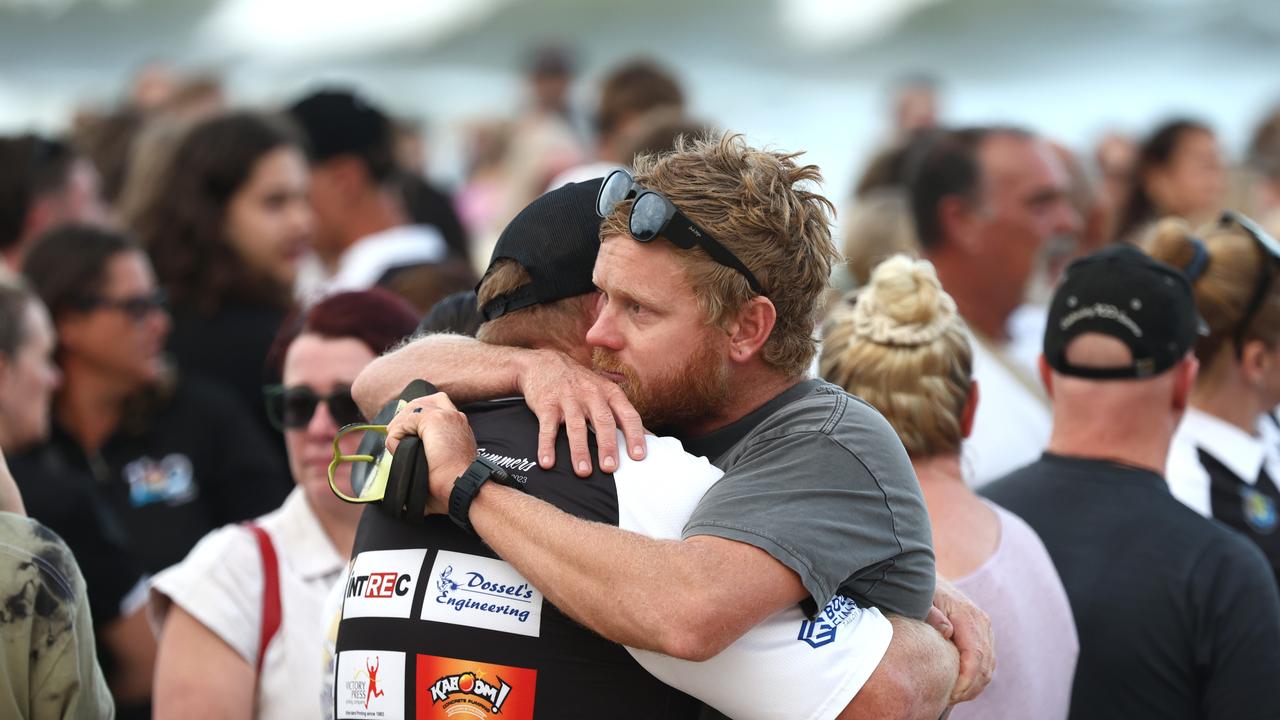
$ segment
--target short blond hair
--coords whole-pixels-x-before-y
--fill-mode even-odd
[[[481,324],[476,332],[476,338],[489,344],[525,348],[553,348],[568,353],[584,345],[589,319],[584,304],[589,293],[546,303],[537,304],[512,311]],[[533,282],[526,269],[515,260],[504,258],[497,261],[482,280],[477,289],[477,306],[482,309],[492,300]]]
[[[817,350],[814,330],[818,320],[819,302],[827,286],[836,254],[831,240],[830,223],[835,208],[824,196],[804,186],[822,182],[817,166],[796,164],[797,153],[784,153],[750,148],[740,134],[723,134],[678,139],[674,152],[636,157],[634,176],[639,184],[663,194],[691,219],[737,256],[762,284],[777,313],[777,322],[761,353],[764,362],[791,378],[804,374]],[[676,253],[710,324],[724,327],[730,316],[755,295],[740,272],[716,263],[700,248]],[[602,224],[600,237],[629,236],[628,221],[631,202],[622,202]]]
[[[963,440],[962,417],[972,386],[972,349],[954,301],[942,288],[931,263],[898,254],[875,268],[867,287],[850,295],[831,315],[824,328],[824,343],[819,363],[821,376],[869,402],[887,418],[912,458],[959,452]]]

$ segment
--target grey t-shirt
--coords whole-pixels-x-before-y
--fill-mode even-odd
[[[905,449],[886,420],[874,408],[832,384],[806,379],[735,423],[703,437],[682,439],[688,452],[706,456],[726,473],[704,496],[684,529],[683,536],[713,535],[758,547],[797,573],[811,597],[805,608],[811,615],[840,593],[860,604],[923,620],[933,600],[935,573],[930,526],[922,494]]]

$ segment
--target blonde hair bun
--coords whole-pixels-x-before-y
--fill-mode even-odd
[[[873,270],[868,287],[858,293],[852,319],[854,334],[878,344],[909,346],[925,345],[935,341],[957,322],[957,310],[955,302],[942,288],[933,265],[925,260],[915,260],[900,254],[887,259]]]

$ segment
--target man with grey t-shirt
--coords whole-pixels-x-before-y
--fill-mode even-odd
[[[801,603],[814,613],[838,594],[919,619],[928,612],[934,575],[927,518],[907,457],[887,424],[872,410],[832,386],[803,378],[812,352],[812,315],[830,266],[830,245],[820,198],[792,186],[813,174],[782,155],[751,150],[733,136],[699,143],[656,161],[684,165],[688,180],[651,169],[649,175],[612,177],[602,185],[600,211],[606,218],[593,283],[603,292],[586,340],[596,348],[595,366],[607,385],[558,353],[491,347],[449,337],[423,339],[378,362],[357,380],[355,393],[365,406],[378,405],[406,377],[425,376],[459,399],[521,393],[543,420],[543,437],[550,441],[561,417],[566,418],[576,468],[588,473],[583,405],[596,427],[602,470],[617,468],[613,418],[620,418],[634,459],[639,427],[627,394],[649,423],[698,444],[727,472],[703,500],[679,541],[652,540],[577,520],[520,493],[484,480],[455,483],[476,456],[470,431],[444,396],[419,399],[397,422],[397,433],[418,432],[431,462],[432,507],[475,531],[559,608],[612,640],[686,659],[709,658],[774,612]],[[715,185],[744,203],[789,203],[791,216],[771,215],[769,231],[752,233],[734,226],[735,209],[713,225],[697,226],[673,204]],[[725,291],[700,287],[680,265],[684,262],[734,271],[730,291],[748,292],[729,319],[709,323],[697,293]],[[763,246],[754,248],[754,272],[710,235]],[[682,248],[698,244],[709,257],[634,239],[660,235]],[[988,669],[979,662],[978,682],[965,682],[956,700],[975,693]],[[533,294],[566,278],[532,275]],[[629,230],[625,218],[633,196],[640,198]],[[559,407],[576,402],[580,414],[559,414]],[[801,215],[810,219],[801,229],[787,224]],[[634,220],[643,216],[658,226],[639,228]],[[578,389],[596,397],[566,401]],[[539,461],[547,467],[554,459],[540,448]],[[751,192],[783,195],[776,199],[751,197]],[[547,411],[548,396],[558,408],[554,418]],[[647,197],[658,205],[641,211]]]

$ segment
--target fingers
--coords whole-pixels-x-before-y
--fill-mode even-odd
[[[642,419],[622,390],[615,385],[609,393],[609,405],[612,411],[612,416],[621,427],[626,441],[628,454],[634,461],[644,460],[646,450],[645,437],[645,431]],[[608,436],[613,437],[615,433],[611,431]]]
[[[947,640],[951,640],[954,633],[954,628],[943,612],[937,606],[931,606],[925,621],[933,627]]]
[[[439,411],[457,413],[457,409],[445,393],[437,393],[430,396],[418,398],[406,404],[394,417],[387,427],[386,447],[393,455],[400,442],[406,435],[421,435],[421,430],[428,424],[430,415]]]
[[[549,470],[554,466],[555,458],[555,443],[559,431],[561,416],[560,409],[557,407],[550,410],[535,411],[539,423],[538,442],[538,457],[539,465],[545,470]]]
[[[954,641],[960,651],[960,669],[956,684],[952,694],[952,703],[972,700],[985,688],[992,678],[995,666],[994,639],[990,630],[989,622],[985,615],[975,608],[972,615],[957,623]]]
[[[618,467],[618,452],[616,426],[614,416],[606,403],[601,402],[592,407],[590,415],[590,424],[595,431],[597,446],[597,452],[602,472],[613,473]]]
[[[584,478],[590,475],[592,466],[589,452],[587,422],[580,406],[570,404],[565,413],[565,426],[567,433],[572,465],[576,475]]]

